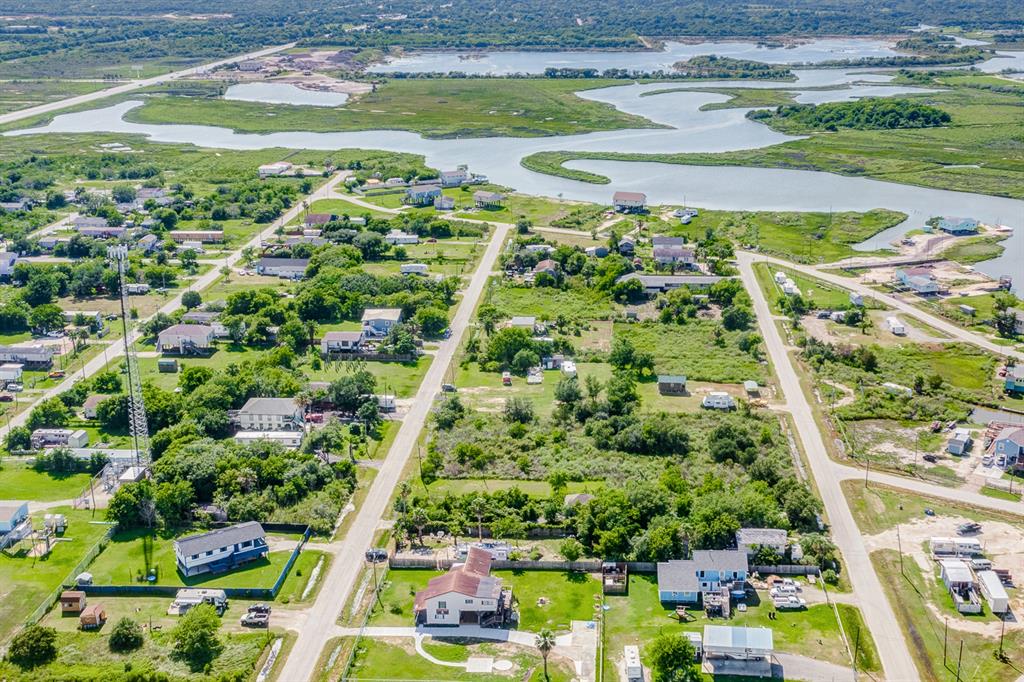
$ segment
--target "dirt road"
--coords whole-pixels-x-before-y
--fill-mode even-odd
[[[387,513],[394,490],[417,442],[450,365],[509,233],[510,225],[495,225],[486,251],[471,279],[451,324],[451,337],[440,344],[437,354],[421,384],[411,409],[403,421],[389,452],[372,484],[369,492],[344,538],[331,544],[336,545],[335,558],[321,588],[318,599],[310,609],[280,675],[280,679],[291,681],[310,680],[322,649],[335,630],[335,621],[352,591],[364,561],[363,557],[383,516]]]
[[[0,115],[0,126],[33,117],[42,114],[53,112],[116,95],[128,93],[143,88],[195,75],[225,65],[262,57],[289,49],[296,43],[266,48],[256,51],[166,74],[146,79],[133,81],[110,88]]]
[[[856,594],[866,623],[875,640],[886,678],[890,682],[910,682],[919,678],[904,636],[871,562],[860,531],[853,518],[830,459],[810,405],[801,388],[798,377],[754,272],[753,264],[758,257],[741,252],[737,257],[743,282],[752,299],[762,336],[776,372],[781,390],[790,408],[799,438],[802,442],[830,524],[833,539],[843,555],[846,570]]]

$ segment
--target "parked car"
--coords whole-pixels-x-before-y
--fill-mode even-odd
[[[249,606],[248,611],[250,613],[256,613],[271,614],[271,606],[265,603],[257,603]]]
[[[368,562],[376,563],[386,561],[388,557],[387,551],[385,549],[377,548],[366,550],[365,557]]]
[[[240,625],[247,627],[269,627],[269,613],[249,612],[240,618]]]
[[[442,392],[456,392],[457,390],[454,384],[448,383],[444,383],[442,386]]]
[[[65,371],[61,370],[55,370],[48,373],[48,378],[62,378],[66,376]]]
[[[965,522],[957,526],[957,533],[963,535],[977,533],[981,531],[982,525],[976,522]]]
[[[7,386],[7,390],[15,393],[23,391],[23,384],[19,383],[9,383]]]

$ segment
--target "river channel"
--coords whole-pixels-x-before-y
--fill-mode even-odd
[[[726,96],[711,92],[687,91],[641,96],[665,88],[752,87],[782,88],[795,93],[797,101],[811,103],[847,100],[870,95],[885,96],[922,90],[886,84],[890,77],[856,70],[801,69],[795,83],[732,81],[689,83],[627,84],[582,92],[579,96],[608,104],[666,126],[662,128],[617,130],[576,135],[529,138],[498,137],[437,140],[404,131],[315,132],[237,133],[226,127],[140,124],[124,120],[126,113],[143,102],[133,101],[59,116],[39,128],[10,131],[7,135],[85,132],[108,132],[144,135],[157,142],[188,143],[214,148],[239,149],[284,148],[330,150],[345,148],[367,148],[423,154],[430,167],[447,168],[464,163],[498,183],[529,194],[608,203],[612,192],[620,189],[644,191],[652,204],[682,204],[710,208],[748,210],[840,211],[888,208],[908,213],[908,221],[863,243],[864,250],[884,247],[889,241],[936,215],[963,215],[1016,228],[1003,257],[975,266],[993,277],[1009,273],[1018,284],[1024,282],[1024,202],[1006,198],[930,189],[819,172],[731,167],[704,167],[632,162],[578,161],[568,165],[611,177],[611,185],[595,185],[529,172],[518,163],[526,155],[545,150],[640,152],[718,152],[765,147],[794,139],[745,118],[746,109],[699,110],[702,105],[726,100]],[[818,41],[792,49],[769,49],[746,43],[722,43],[684,46],[694,54],[718,53],[770,61],[803,62],[844,57],[885,56],[886,44],[876,41]],[[484,58],[505,61],[512,55],[525,55],[541,64],[558,64],[563,57],[573,66],[589,65],[599,54],[607,63],[634,68],[651,68],[649,60],[678,61],[683,47],[672,53],[495,53]],[[421,70],[452,70],[436,66],[440,55],[416,66]],[[991,62],[1022,62],[1017,59],[992,59],[983,66],[992,72]],[[452,53],[443,53],[446,60],[459,59]],[[413,70],[408,62],[400,70]]]

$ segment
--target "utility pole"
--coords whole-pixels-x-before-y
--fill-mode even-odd
[[[864,487],[867,488],[868,486],[868,478],[870,466],[870,461],[867,455],[865,455],[865,472]]]
[[[947,657],[948,630],[948,617],[944,617],[944,626],[943,649],[943,666],[946,667]]]
[[[960,643],[957,667],[956,678],[956,682],[961,682],[961,676],[960,678],[962,659],[963,645],[963,641],[961,638]]]
[[[905,577],[904,563],[901,540],[900,529],[899,524],[897,524],[896,528],[898,544],[899,557],[900,561],[901,575]]]

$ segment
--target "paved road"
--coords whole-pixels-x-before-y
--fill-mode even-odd
[[[124,345],[123,338],[109,342],[105,353],[101,353],[89,361],[78,371],[70,373],[64,381],[41,394],[36,399],[36,403],[58,395],[70,389],[75,382],[100,372],[109,361],[114,360],[124,355]],[[248,247],[256,248],[263,242],[273,239],[277,228],[286,224],[297,217],[305,210],[303,201],[299,201],[279,218],[241,247],[217,262],[222,265],[233,266],[241,260],[243,250]],[[330,196],[333,189],[350,175],[350,171],[343,171],[335,175],[307,197],[309,203]],[[192,283],[189,290],[201,291],[213,284],[220,276],[220,267],[213,267]],[[31,406],[12,418],[7,425],[0,426],[0,437],[6,434],[9,428],[24,425],[32,408]],[[169,314],[181,307],[181,297],[186,289],[166,302],[157,312]],[[141,320],[133,328],[130,342],[135,343],[142,336],[137,330],[145,320]]]
[[[890,682],[910,682],[919,678],[901,629],[870,560],[859,529],[853,518],[828,454],[811,406],[801,388],[797,374],[753,270],[754,256],[740,252],[738,260],[742,280],[753,301],[755,311],[768,353],[777,374],[781,390],[790,408],[799,438],[802,442],[830,524],[833,538],[844,558],[846,571],[856,594],[860,596],[860,604],[865,622],[874,637],[886,678]]]
[[[338,547],[317,599],[311,608],[281,672],[280,679],[295,682],[311,679],[321,650],[335,631],[335,621],[352,592],[364,561],[363,557],[382,518],[388,511],[394,490],[412,453],[449,367],[508,235],[510,225],[496,225],[482,259],[472,277],[451,324],[452,336],[440,344],[437,354],[421,384],[411,409],[405,418],[361,508],[357,512],[352,525],[343,539],[335,543]]]
[[[995,343],[985,337],[962,328],[944,319],[923,311],[911,304],[842,276],[831,273],[817,267],[798,264],[766,255],[746,253],[745,257],[750,260],[773,263],[819,279],[843,288],[880,301],[904,314],[915,318],[945,333],[954,339],[975,345],[1000,356],[1011,356],[1024,361],[1024,353],[1012,349]]]
[[[58,111],[63,109],[152,86],[198,74],[222,66],[246,60],[258,58],[293,48],[296,43],[290,43],[285,45],[275,46],[182,70],[146,79],[133,81],[110,88],[0,115],[0,126],[33,117],[42,114]]]

